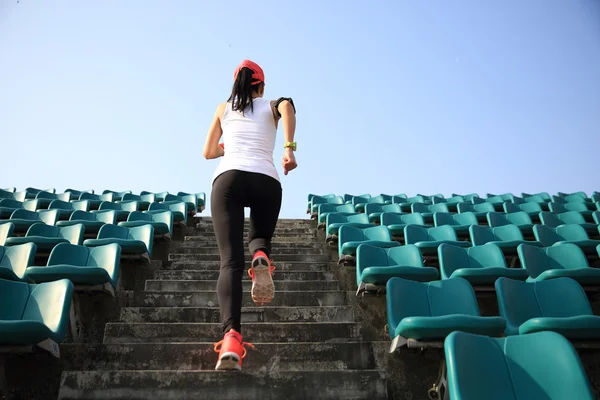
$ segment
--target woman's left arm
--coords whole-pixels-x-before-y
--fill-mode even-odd
[[[224,155],[224,149],[219,146],[219,141],[222,135],[221,121],[226,103],[223,103],[218,106],[213,118],[211,125],[209,129],[205,144],[203,151],[203,156],[207,159],[212,159],[220,157]]]

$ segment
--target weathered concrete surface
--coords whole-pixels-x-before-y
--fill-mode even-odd
[[[327,254],[322,248],[310,247],[274,247],[271,253],[271,257],[274,261],[289,255],[296,255],[300,256],[309,255],[322,255]],[[194,246],[187,246],[183,247],[179,247],[173,250],[170,254],[175,255],[181,254],[194,255],[214,255],[218,256],[220,254],[218,247]],[[251,255],[248,249],[246,247],[246,257],[250,260]]]
[[[196,342],[194,343],[183,343],[97,344],[93,345],[73,344],[63,346],[63,365],[68,370],[109,370],[113,369],[130,370],[208,370],[214,369],[215,361],[214,342]],[[256,343],[255,349],[247,348],[249,356],[244,361],[244,370],[289,371],[375,369],[376,365],[371,342],[320,343]]]
[[[257,322],[354,322],[353,307],[347,306],[279,307],[269,306],[265,307],[242,307],[242,323]],[[215,323],[220,322],[219,307],[127,307],[121,309],[120,322],[211,322]]]
[[[107,323],[105,331],[104,343],[108,344],[123,343],[188,342],[211,341],[222,336],[221,324],[207,323]],[[337,323],[292,323],[246,323],[242,328],[245,341],[254,342],[317,342],[340,341],[359,338],[360,333],[358,324],[345,322]]]
[[[275,265],[279,262],[297,261],[308,262],[327,262],[331,260],[330,256],[326,254],[296,254],[287,254],[273,255],[274,259]],[[168,259],[170,261],[216,261],[220,260],[220,256],[217,254],[194,254],[174,253],[170,253]]]
[[[170,281],[160,280],[146,280],[145,291],[176,291],[189,292],[213,290],[217,287],[217,280],[174,280]],[[339,285],[337,281],[329,280],[298,281],[290,280],[274,280],[275,290],[284,291],[316,291],[339,290]],[[250,291],[252,284],[251,280],[244,280],[242,286],[244,291]]]
[[[219,275],[219,270],[162,270],[156,272],[154,276],[156,280],[217,280]],[[287,270],[276,270],[273,274],[273,280],[286,281],[290,280],[295,281],[335,280],[334,273],[325,271],[301,270],[285,271]],[[251,279],[246,272],[242,277],[243,280],[249,280]]]
[[[220,261],[206,261],[202,262],[169,262],[162,265],[162,270],[209,270],[218,271],[220,268]],[[277,262],[275,274],[284,271],[294,271],[298,270],[303,271],[328,271],[330,267],[328,262],[317,263],[301,262]],[[250,260],[246,264],[246,269],[250,268]]]
[[[341,399],[350,400],[367,399],[372,400],[387,399],[387,389],[379,371],[365,370],[351,371],[316,371],[256,372],[244,371],[240,373],[225,373],[212,371],[84,371],[64,373],[61,380],[61,391],[59,399],[124,399],[247,399],[270,400],[293,399]]]

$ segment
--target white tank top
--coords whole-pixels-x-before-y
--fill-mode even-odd
[[[259,173],[270,176],[279,181],[279,177],[274,164],[273,155],[277,131],[271,106],[269,100],[262,98],[254,98],[252,112],[249,107],[243,112],[233,111],[231,102],[227,102],[221,122],[225,152],[213,176],[213,180],[221,174],[229,170],[238,170]]]

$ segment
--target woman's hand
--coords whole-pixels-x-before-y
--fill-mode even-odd
[[[284,171],[284,175],[286,175],[297,167],[297,164],[293,150],[290,148],[286,148],[284,152],[284,154],[282,158],[282,164]]]

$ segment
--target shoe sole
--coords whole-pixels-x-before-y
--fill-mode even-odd
[[[257,257],[252,263],[254,278],[251,290],[251,295],[254,302],[260,306],[270,303],[273,299],[275,290],[270,270],[269,261],[264,257]]]
[[[239,371],[242,369],[239,363],[239,357],[237,353],[231,352],[226,352],[221,355],[214,370],[235,370]]]

